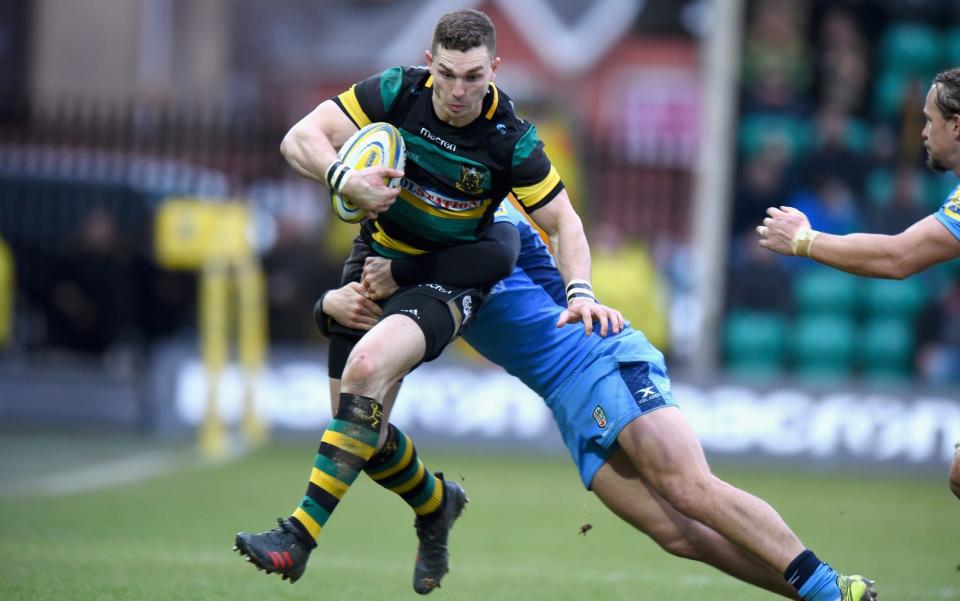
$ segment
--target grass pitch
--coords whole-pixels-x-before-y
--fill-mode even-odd
[[[237,530],[271,528],[275,516],[289,515],[303,493],[314,451],[312,442],[267,447],[231,463],[211,466],[194,459],[191,449],[150,448],[144,441],[109,442],[83,439],[55,440],[3,435],[0,444],[0,599],[5,601],[336,600],[421,599],[410,588],[416,542],[412,514],[400,500],[361,477],[328,523],[304,577],[295,586],[257,572],[230,549]],[[673,601],[689,599],[744,601],[776,598],[699,564],[672,557],[615,517],[582,487],[567,457],[454,454],[429,447],[420,451],[428,467],[462,481],[472,500],[451,537],[451,572],[431,600],[616,600]],[[771,502],[805,542],[837,567],[876,578],[882,599],[890,601],[960,599],[960,503],[949,494],[943,477],[779,472],[769,469],[715,468],[719,475]],[[65,466],[81,470],[84,458],[101,466],[80,474],[113,474],[122,468],[103,461],[144,452],[177,457],[177,466],[146,479],[91,489],[51,486]],[[148,469],[135,461],[122,469]],[[584,523],[593,526],[585,536],[579,534]]]

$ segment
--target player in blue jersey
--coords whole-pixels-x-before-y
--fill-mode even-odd
[[[768,208],[768,215],[757,229],[761,246],[781,254],[805,256],[828,266],[862,276],[895,279],[902,279],[920,272],[936,264],[960,257],[960,184],[951,193],[937,212],[919,221],[901,233],[893,236],[859,233],[839,236],[813,230],[807,218],[802,212],[790,207]],[[926,122],[921,135],[928,155],[927,163],[932,170],[940,172],[951,171],[960,177],[960,67],[939,73],[934,79],[926,96],[923,112]],[[951,490],[960,499],[960,453],[951,464],[948,477]]]
[[[467,498],[460,484],[434,477],[410,451],[398,433],[387,430],[385,418],[402,377],[422,362],[436,358],[476,313],[485,289],[511,272],[516,256],[516,229],[493,224],[493,213],[505,195],[512,193],[554,241],[561,273],[573,291],[589,285],[590,255],[583,227],[533,125],[517,115],[510,97],[492,83],[499,64],[494,26],[485,13],[458,9],[439,18],[424,67],[395,67],[363,80],[316,108],[288,131],[280,150],[297,173],[330,187],[368,215],[344,267],[342,283],[358,282],[367,259],[408,257],[416,265],[430,265],[432,254],[442,251],[467,252],[474,266],[434,280],[417,279],[383,299],[383,318],[365,333],[330,323],[329,371],[336,414],[322,436],[305,494],[295,512],[273,529],[259,534],[240,532],[234,547],[256,566],[296,582],[324,526],[361,470],[396,487],[415,511],[419,544],[414,573],[414,589],[423,595],[438,586],[447,568],[446,539]],[[392,123],[403,137],[407,151],[404,173],[381,166],[352,170],[340,161],[336,149],[360,128],[374,122]],[[613,316],[579,292],[569,294],[566,318],[592,326],[595,318],[605,323]],[[385,179],[403,177],[399,188],[386,187]]]
[[[768,504],[712,476],[698,442],[673,400],[662,354],[639,332],[628,326],[607,336],[589,336],[578,326],[556,327],[565,301],[564,287],[550,255],[538,235],[503,204],[500,214],[516,223],[521,235],[521,251],[515,272],[495,286],[464,338],[488,359],[502,366],[543,397],[553,414],[585,486],[592,489],[612,511],[656,540],[663,548],[676,555],[704,561],[740,579],[788,597],[820,601],[866,601],[876,597],[870,581],[857,576],[843,577],[805,548]],[[362,287],[344,287],[326,295],[326,314],[346,322],[372,324],[380,315],[378,308],[361,294]],[[366,272],[362,285],[386,293],[396,286],[389,277],[400,261],[373,260],[378,269]],[[429,276],[443,277],[443,267]]]

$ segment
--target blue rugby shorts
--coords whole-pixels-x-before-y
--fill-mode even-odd
[[[577,466],[584,486],[589,489],[596,473],[614,450],[617,437],[624,427],[639,416],[663,407],[678,405],[671,395],[669,378],[661,354],[659,360],[637,360],[636,358],[603,354],[583,369],[573,374],[552,393],[546,402],[553,414],[572,459]]]

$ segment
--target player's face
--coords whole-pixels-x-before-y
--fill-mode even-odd
[[[499,57],[491,57],[488,49],[482,46],[473,48],[465,52],[449,50],[439,45],[435,53],[426,52],[427,63],[433,78],[433,105],[438,117],[448,124],[459,127],[469,123],[480,115],[483,99],[494,76],[500,61]]]
[[[954,162],[952,159],[958,151],[958,116],[954,115],[951,119],[944,119],[936,103],[937,84],[933,84],[927,94],[923,110],[926,122],[922,133],[922,137],[927,154],[927,164],[934,171],[943,172],[951,169]]]

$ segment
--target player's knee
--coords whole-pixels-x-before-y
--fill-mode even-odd
[[[375,354],[368,351],[359,351],[354,353],[349,357],[345,366],[341,380],[341,387],[353,390],[366,390],[373,387],[378,387],[377,382],[378,377],[382,374],[381,363],[377,358]]]
[[[698,549],[695,544],[680,531],[674,531],[669,533],[651,534],[652,538],[663,550],[672,555],[682,558],[695,560],[699,559]]]

